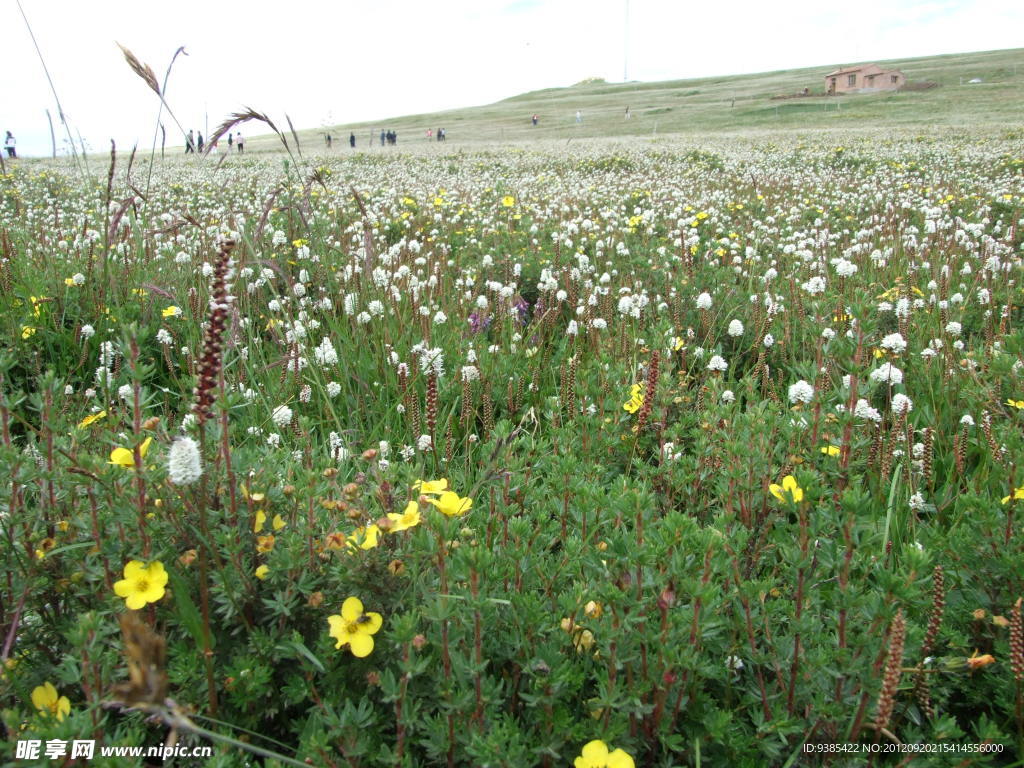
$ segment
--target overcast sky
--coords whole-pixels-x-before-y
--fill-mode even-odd
[[[151,66],[161,81],[174,50],[183,45],[189,56],[177,59],[166,97],[185,127],[206,132],[230,112],[248,105],[283,123],[286,111],[298,129],[487,103],[530,90],[571,84],[592,76],[622,82],[628,39],[628,77],[632,80],[663,80],[946,53],[1019,47],[1024,26],[1024,3],[1019,0],[860,0],[853,4],[806,0],[734,2],[682,2],[678,0],[629,0],[628,36],[625,28],[627,0],[339,0],[335,2],[300,0],[267,4],[239,1],[158,3],[145,0],[21,0],[70,123],[94,151],[107,151],[111,137],[123,149],[152,143],[158,103],[155,95],[129,70],[115,42],[120,42]],[[12,130],[23,154],[50,154],[46,109],[55,117],[58,146],[65,144],[50,89],[15,0],[0,0],[0,72],[0,131]],[[167,118],[168,145],[181,145],[180,135]]]

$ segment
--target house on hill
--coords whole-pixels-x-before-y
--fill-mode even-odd
[[[826,92],[830,95],[845,93],[868,93],[887,90],[896,90],[902,87],[906,82],[906,76],[900,70],[887,70],[880,67],[876,64],[865,64],[857,66],[841,68],[829,73],[825,77]]]

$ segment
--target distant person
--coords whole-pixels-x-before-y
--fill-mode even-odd
[[[426,132],[426,136],[429,142],[433,137],[433,129],[428,128]]]
[[[446,142],[446,129],[442,128],[441,130],[440,128],[440,137],[442,142]]]
[[[4,147],[9,158],[16,158],[16,142],[15,138],[11,132],[7,131],[4,143]]]
[[[197,141],[197,149],[199,153],[202,153],[204,149],[204,138],[202,134],[198,132]]]
[[[439,143],[440,142],[444,139],[442,137],[443,133],[443,129],[439,128],[438,127],[436,134],[436,139]]]
[[[577,110],[575,116],[575,121],[577,124],[581,124],[583,122],[583,118],[581,110]]]
[[[534,114],[531,119],[532,120],[532,124],[535,128],[538,124],[539,118],[537,114]]]
[[[354,132],[352,132],[349,137],[350,147],[354,149],[356,146],[356,138]]]
[[[195,149],[195,144],[194,133],[191,129],[186,136],[185,147],[185,154],[194,153]]]
[[[383,128],[380,133],[380,144],[382,147],[385,146],[386,136],[386,132]]]
[[[215,141],[211,143],[210,148],[210,153],[213,154],[218,154],[218,143],[219,142]]]
[[[244,150],[244,140],[242,135],[239,131],[235,137],[235,144],[238,152],[243,154]]]
[[[625,119],[630,121],[631,117],[630,108],[627,106],[625,110]]]
[[[326,146],[329,150],[332,146],[332,137],[330,133],[327,133],[325,137]]]
[[[229,133],[228,143],[229,149],[229,154],[233,147],[233,134]]]

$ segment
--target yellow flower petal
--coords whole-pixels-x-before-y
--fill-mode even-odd
[[[443,478],[439,480],[429,481],[420,480],[415,483],[413,487],[418,488],[421,494],[440,494],[448,489],[448,480]]]
[[[462,499],[457,493],[450,491],[446,491],[437,499],[428,500],[443,513],[448,516],[454,516],[463,514],[471,509],[472,503],[472,499],[468,497]]]
[[[360,634],[350,635],[349,644],[352,654],[357,657],[362,658],[367,656],[372,652],[374,645],[374,639],[368,634]]]
[[[57,701],[59,694],[51,682],[46,682],[41,686],[34,688],[31,694],[32,705],[38,710],[48,710],[53,703]]]
[[[84,428],[107,416],[107,410],[102,410],[98,412],[87,416],[80,421],[77,426],[79,428]]]
[[[111,451],[109,463],[123,467],[128,468],[134,467],[134,459],[133,452],[128,449],[122,447],[118,447]]]
[[[376,634],[382,626],[383,620],[381,614],[374,612],[368,612],[363,615],[364,621],[359,624],[359,631],[371,635]]]
[[[341,614],[342,619],[351,623],[356,621],[363,615],[363,604],[359,598],[353,596],[346,599],[342,605]]]

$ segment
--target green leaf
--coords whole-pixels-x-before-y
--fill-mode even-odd
[[[171,569],[168,572],[174,598],[179,616],[186,629],[196,642],[198,647],[205,648],[205,635],[202,621],[199,611],[189,595],[187,584],[175,570]],[[211,651],[214,646],[214,638],[211,631],[209,641]]]

